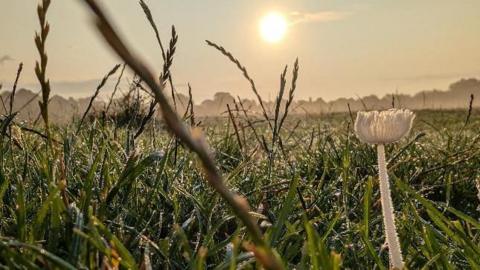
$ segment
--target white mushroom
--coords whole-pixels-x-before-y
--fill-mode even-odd
[[[355,132],[360,141],[371,144],[377,145],[377,152],[380,188],[383,217],[386,236],[386,240],[389,250],[389,257],[390,263],[393,269],[403,269],[404,263],[396,227],[390,188],[385,158],[385,144],[396,142],[405,136],[410,132],[415,116],[413,112],[403,109],[391,109],[386,111],[358,112],[355,124]]]

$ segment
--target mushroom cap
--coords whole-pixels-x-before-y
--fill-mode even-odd
[[[383,111],[358,112],[355,124],[355,132],[360,141],[371,144],[386,144],[396,142],[405,136],[410,132],[415,115],[413,112],[407,109],[391,109]]]

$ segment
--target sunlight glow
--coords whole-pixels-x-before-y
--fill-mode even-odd
[[[281,13],[275,12],[270,12],[261,19],[260,24],[260,33],[263,39],[268,42],[272,43],[276,43],[283,39],[285,35],[287,28],[287,22],[285,18]]]

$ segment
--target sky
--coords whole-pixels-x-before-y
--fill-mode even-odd
[[[408,94],[431,89],[446,89],[450,83],[464,77],[480,77],[480,0],[405,0],[401,1],[385,0],[227,0],[147,0],[165,45],[169,42],[171,25],[175,25],[179,38],[172,70],[172,77],[178,91],[186,94],[186,85],[190,82],[195,101],[211,98],[215,92],[224,91],[247,98],[253,97],[249,84],[230,61],[205,43],[206,38],[225,47],[246,66],[251,76],[255,80],[260,93],[266,99],[274,99],[279,85],[279,75],[286,64],[291,68],[297,56],[301,65],[296,97],[304,99],[321,97],[326,100],[375,94],[381,96],[395,92]],[[75,97],[92,95],[95,84],[120,60],[109,50],[92,25],[91,15],[81,0],[53,0],[47,17],[52,27],[47,42],[48,65],[47,73],[52,83],[52,92]],[[36,0],[0,0],[0,81],[6,90],[13,82],[19,61],[25,63],[20,85],[34,90],[39,88],[32,68],[38,56],[33,41],[34,32],[39,29],[36,13]],[[163,64],[161,54],[153,32],[136,0],[100,0],[129,45],[159,73]],[[273,10],[286,16],[288,26],[284,38],[276,43],[266,42],[260,34],[259,25],[262,17]]]

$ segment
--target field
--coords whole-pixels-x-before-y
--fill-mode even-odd
[[[162,123],[153,126],[134,142],[131,138],[133,130],[116,127],[114,122],[95,120],[85,125],[79,134],[75,134],[76,125],[52,129],[53,147],[47,149],[44,138],[13,126],[10,139],[3,128],[1,166],[1,222],[0,263],[5,268],[36,269],[110,268],[197,269],[253,269],[257,263],[250,250],[251,235],[221,197],[209,186],[199,160],[166,132]],[[268,141],[271,135],[264,121],[249,127],[243,117],[234,117],[238,132],[234,129],[230,117],[207,120],[202,127],[227,186],[247,198],[267,244],[271,246],[289,269],[335,269],[339,264],[343,268],[388,269],[388,252],[383,248],[384,238],[379,198],[375,151],[373,147],[359,142],[353,132],[350,114],[336,114],[297,119],[293,115],[280,133],[281,142],[273,157],[254,137],[259,136]],[[479,264],[480,217],[478,191],[480,155],[479,137],[480,119],[476,110],[465,127],[466,111],[419,111],[410,137],[387,148],[394,203],[402,248],[408,268],[476,269]]]
[[[0,269],[354,269],[389,269],[392,261],[386,239],[379,183],[387,183],[384,176],[379,178],[375,147],[361,142],[354,131],[355,114],[348,104],[348,113],[328,113],[315,115],[291,113],[299,70],[298,60],[293,66],[291,80],[287,84],[287,67],[280,77],[280,87],[275,101],[266,106],[245,66],[224,48],[210,41],[206,43],[228,58],[248,81],[261,109],[254,111],[245,108],[240,98],[229,103],[222,115],[208,118],[195,115],[191,92],[186,108],[179,110],[176,105],[174,84],[170,73],[178,37],[173,27],[169,47],[164,49],[148,6],[142,0],[140,3],[161,47],[164,63],[162,71],[157,75],[128,48],[95,0],[84,0],[103,38],[122,61],[132,75],[130,94],[134,100],[117,99],[119,111],[109,111],[110,104],[99,108],[95,102],[106,81],[120,69],[121,64],[114,67],[99,84],[83,114],[66,125],[57,125],[49,119],[50,85],[47,69],[48,58],[46,42],[50,29],[46,18],[50,0],[42,0],[38,10],[40,28],[34,39],[40,57],[34,70],[41,89],[38,95],[39,115],[35,122],[21,122],[13,108],[15,93],[22,68],[20,64],[13,88],[6,100],[2,99],[3,112],[0,129]],[[387,163],[398,235],[406,269],[480,269],[480,112],[473,107],[474,94],[463,110],[418,110],[411,133],[400,141],[386,145]]]

